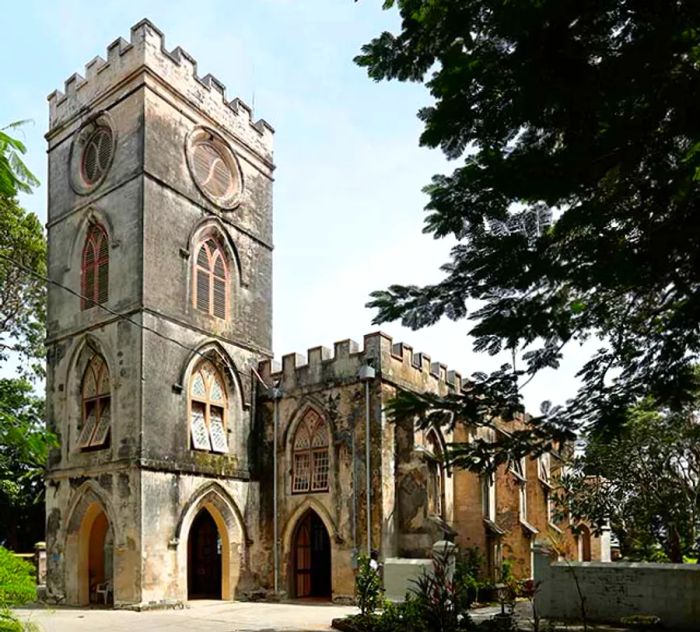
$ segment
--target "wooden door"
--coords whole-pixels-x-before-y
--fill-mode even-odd
[[[331,598],[331,564],[330,541],[325,525],[315,512],[309,511],[301,520],[296,531],[294,543],[294,596],[298,598],[314,597],[319,598]]]
[[[311,528],[310,514],[307,514],[302,520],[298,527],[297,531],[295,547],[295,596],[301,598],[311,596],[311,541],[310,526]]]

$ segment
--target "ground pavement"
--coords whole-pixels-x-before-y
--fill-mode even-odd
[[[183,610],[164,610],[137,612],[120,610],[38,606],[18,608],[17,612],[21,618],[38,624],[43,632],[139,632],[144,631],[173,632],[305,632],[328,631],[333,618],[341,617],[359,612],[356,607],[313,603],[274,603],[252,602],[190,601]],[[490,616],[496,612],[497,608],[479,609],[475,615],[476,620]]]

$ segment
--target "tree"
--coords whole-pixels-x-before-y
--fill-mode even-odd
[[[34,395],[31,383],[25,379],[13,379],[0,379],[0,532],[2,536],[0,543],[16,550],[31,550],[36,541],[42,539],[44,530],[44,514],[43,510],[44,484],[43,478],[48,449],[56,444],[55,437],[47,431],[43,419],[44,405],[42,399]]]
[[[21,156],[26,153],[26,148],[22,142],[9,135],[5,130],[18,128],[28,121],[17,121],[4,128],[0,129],[0,197],[14,198],[18,192],[30,192],[32,187],[36,186],[40,183],[22,161]]]
[[[512,419],[523,411],[517,383],[548,367],[557,368],[567,345],[598,339],[599,348],[578,373],[583,383],[576,397],[560,409],[548,407],[532,421],[545,434],[592,424],[612,426],[622,424],[629,406],[648,394],[668,410],[681,411],[696,385],[692,369],[700,351],[700,85],[700,4],[691,0],[630,0],[509,2],[485,0],[385,0],[385,8],[397,7],[403,22],[398,35],[385,32],[364,46],[356,61],[373,79],[424,82],[435,102],[417,113],[425,125],[420,144],[440,148],[450,160],[463,159],[450,175],[436,175],[426,189],[430,197],[424,231],[439,239],[451,235],[458,239],[440,282],[422,287],[396,285],[373,293],[368,306],[378,309],[375,323],[397,320],[414,329],[435,324],[441,317],[471,319],[475,350],[495,354],[507,350],[515,361],[491,376],[477,375],[465,396],[448,401],[403,400],[397,407],[415,414],[437,409],[443,420],[459,413],[469,422],[475,412]]]
[[[27,272],[42,276],[46,275],[46,243],[41,224],[36,215],[21,208],[14,199],[0,196],[0,362],[6,360],[9,353],[17,353],[21,369],[26,375],[31,372],[43,374],[43,347],[45,312],[45,286],[43,281]]]
[[[631,409],[619,433],[612,436],[591,432],[585,454],[574,461],[572,471],[562,478],[562,490],[557,497],[558,504],[567,506],[574,517],[602,527],[607,521],[620,540],[622,553],[627,557],[656,560],[662,557],[673,562],[683,562],[683,555],[696,554],[700,536],[700,420],[692,413],[671,413],[658,409],[652,400],[648,399]]]

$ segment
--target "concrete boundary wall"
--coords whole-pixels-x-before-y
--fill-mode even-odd
[[[384,563],[384,586],[386,599],[395,602],[404,602],[406,594],[415,588],[415,581],[425,573],[432,571],[433,565],[432,559],[387,558]]]
[[[541,582],[535,597],[535,603],[539,616],[549,619],[564,620],[581,619],[581,603],[576,582],[584,599],[586,615],[589,622],[619,622],[621,617],[639,614],[659,616],[664,627],[682,630],[697,630],[700,625],[700,564],[684,564],[577,562],[553,562],[547,550],[535,548],[534,582]]]

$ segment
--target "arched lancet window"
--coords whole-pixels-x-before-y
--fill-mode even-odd
[[[292,492],[297,493],[328,491],[329,483],[329,431],[328,426],[324,419],[313,410],[309,410],[304,416],[296,430],[293,441],[293,471]]]
[[[191,444],[194,449],[224,453],[228,451],[226,432],[226,419],[227,397],[223,379],[220,373],[211,361],[205,360],[198,365],[193,372],[190,384],[190,414]]]
[[[209,238],[199,245],[195,259],[194,274],[193,304],[197,309],[222,319],[227,318],[227,311],[229,291],[229,275],[227,263],[223,248],[215,239]]]
[[[81,279],[82,309],[87,309],[96,304],[105,303],[108,299],[109,246],[107,233],[101,225],[94,223],[89,226],[82,254]]]
[[[435,431],[430,430],[426,438],[426,447],[432,453],[432,457],[428,462],[428,483],[427,488],[428,510],[430,514],[436,515],[441,517],[443,516],[445,477],[444,471],[443,452],[439,439]]]
[[[89,449],[108,446],[111,421],[111,392],[109,371],[103,358],[98,355],[94,355],[88,364],[82,382],[82,427],[78,441],[78,448],[83,449]]]

